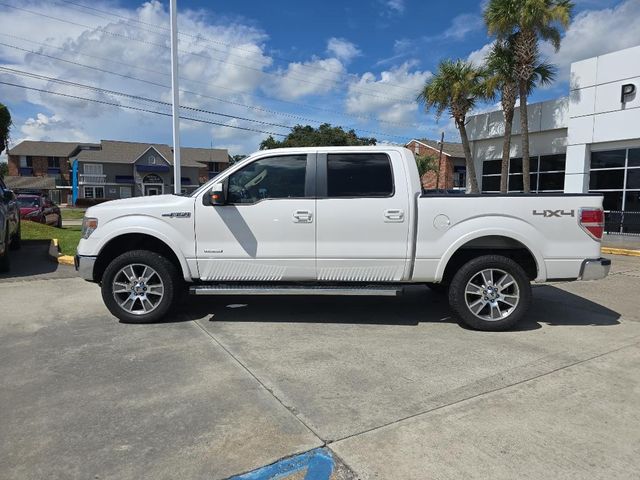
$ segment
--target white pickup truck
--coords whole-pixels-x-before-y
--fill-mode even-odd
[[[531,300],[531,282],[603,279],[608,273],[611,261],[600,257],[600,242],[603,232],[602,196],[585,194],[507,195],[451,195],[423,193],[414,155],[405,148],[392,146],[295,148],[261,151],[235,164],[188,196],[166,195],[112,201],[87,209],[75,264],[84,279],[101,284],[102,297],[110,312],[124,322],[154,322],[166,315],[182,291],[197,295],[399,295],[408,284],[424,284],[447,295],[453,312],[465,324],[481,330],[505,330],[524,316]]]

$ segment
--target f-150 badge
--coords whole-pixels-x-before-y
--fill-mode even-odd
[[[178,218],[190,218],[191,214],[190,212],[172,212],[168,213],[163,213],[162,215],[163,217]]]
[[[533,210],[533,215],[542,216],[546,218],[553,217],[559,217],[566,216],[575,217],[575,210],[570,210],[566,211],[561,209],[559,210],[552,210],[546,209],[541,211]]]

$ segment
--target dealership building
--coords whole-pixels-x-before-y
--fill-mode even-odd
[[[530,178],[532,191],[577,193],[596,192],[604,195],[604,206],[608,214],[608,222],[621,233],[640,233],[640,46],[572,63],[571,67],[569,96],[554,100],[529,105],[528,114],[530,137]],[[504,121],[502,110],[469,117],[467,128],[481,191],[489,193],[499,191]],[[514,117],[509,170],[509,190],[515,192],[523,189],[519,108]]]

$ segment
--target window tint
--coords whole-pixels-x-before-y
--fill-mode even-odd
[[[625,160],[626,150],[609,150],[611,151],[591,152],[591,168],[602,168],[625,167]]]
[[[548,155],[540,157],[540,172],[551,171],[565,171],[565,154],[558,154],[556,155]]]
[[[512,173],[522,173],[522,158],[511,158],[510,161],[509,172]]]
[[[229,203],[249,204],[258,202],[263,199],[294,198],[305,197],[306,155],[290,155],[265,158],[253,162],[231,175],[228,184],[228,199]]]
[[[617,170],[595,170],[590,172],[590,182],[589,187],[591,190],[612,189],[622,189],[624,180],[624,170],[621,169]]]
[[[539,173],[539,180],[538,191],[563,190],[564,188],[564,182],[565,176],[564,172],[559,173]]]
[[[634,149],[629,149],[628,154],[628,166],[631,167],[640,167],[640,148],[636,148]]]
[[[492,160],[488,161],[484,161],[483,164],[483,172],[481,172],[485,175],[490,174],[500,174],[501,172],[501,160]]]
[[[484,176],[482,179],[482,192],[495,192],[500,190],[500,176]]]
[[[386,154],[376,153],[378,154],[328,154],[327,159],[327,192],[329,197],[387,197],[393,195],[393,181],[390,160]]]
[[[627,174],[627,186],[626,184],[627,189],[640,189],[640,169],[628,169]]]

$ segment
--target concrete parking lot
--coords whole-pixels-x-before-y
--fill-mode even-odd
[[[126,326],[110,316],[101,301],[98,287],[78,279],[71,268],[48,263],[40,246],[27,246],[14,261],[14,272],[0,278],[0,477],[8,479],[142,479],[221,479],[247,472],[290,456],[322,447],[333,457],[342,478],[387,479],[637,478],[640,464],[640,258],[613,257],[613,272],[605,281],[535,286],[531,313],[517,331],[494,333],[469,331],[451,320],[445,300],[420,287],[399,298],[232,297],[194,300],[164,323]]]

